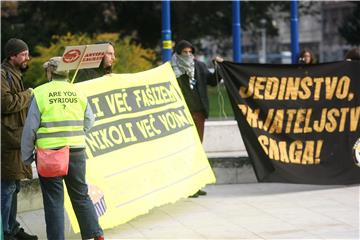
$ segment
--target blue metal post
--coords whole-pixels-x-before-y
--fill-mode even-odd
[[[162,0],[162,62],[166,62],[171,60],[172,46],[171,36],[170,19],[170,0]]]
[[[298,1],[296,0],[291,0],[291,42],[292,62],[293,64],[297,63],[297,59],[299,54],[299,43],[298,24]]]
[[[232,3],[232,24],[233,44],[233,61],[236,62],[241,62],[241,30],[240,32],[241,27],[240,22],[240,0],[233,0]]]

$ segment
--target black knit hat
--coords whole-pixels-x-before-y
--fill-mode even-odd
[[[181,54],[181,51],[185,48],[191,48],[192,50],[193,55],[195,53],[195,49],[191,43],[185,40],[182,40],[178,42],[175,47],[175,51],[177,54]]]
[[[16,55],[23,51],[28,50],[28,45],[22,40],[20,39],[12,38],[8,40],[4,47],[4,53],[6,58]]]

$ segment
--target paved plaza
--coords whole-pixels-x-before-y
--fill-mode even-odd
[[[326,186],[273,183],[252,183],[248,184],[210,185],[205,188],[209,195],[203,197],[182,199],[175,203],[166,205],[152,210],[148,214],[138,217],[127,223],[112,229],[105,231],[106,239],[360,239],[359,228],[359,194],[360,186],[356,185],[348,186]],[[19,218],[28,231],[38,235],[41,239],[45,239],[45,226],[43,209],[20,213]],[[80,235],[73,233],[67,221],[68,239],[80,239]]]

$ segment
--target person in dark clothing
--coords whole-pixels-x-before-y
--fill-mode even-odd
[[[112,72],[112,66],[116,58],[115,55],[115,51],[113,43],[109,41],[105,41],[107,42],[99,42],[95,44],[104,44],[108,43],[109,44],[107,50],[101,63],[99,67],[98,68],[80,69],[76,77],[76,82],[80,82],[84,81],[101,77],[107,74],[113,73]]]
[[[29,58],[29,52],[27,44],[21,39],[11,38],[5,45],[4,50],[5,58],[1,66],[1,214],[3,227],[4,239],[37,239],[38,236],[27,234],[16,219],[17,211],[17,195],[20,190],[20,180],[25,178],[32,179],[32,174],[31,166],[25,166],[22,161],[20,147],[21,136],[26,117],[27,110],[30,103],[31,97],[32,89],[25,89],[23,83],[23,72],[27,70]]]
[[[360,48],[353,48],[351,49],[347,52],[345,56],[345,60],[349,61],[356,60],[360,60]]]
[[[316,61],[314,55],[311,50],[307,49],[305,49],[301,51],[299,55],[298,63],[305,64],[312,64],[316,63]]]
[[[203,140],[205,119],[208,118],[209,112],[209,102],[207,92],[207,85],[216,86],[217,82],[215,73],[211,73],[203,62],[199,61],[194,58],[195,49],[191,43],[185,40],[181,40],[176,44],[174,53],[171,60],[171,64],[186,102],[195,124],[201,143]],[[200,195],[206,195],[205,191],[200,190],[191,197],[197,197]],[[216,57],[215,61],[221,62],[224,60],[220,57]]]

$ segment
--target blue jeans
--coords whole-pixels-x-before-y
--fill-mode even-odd
[[[90,239],[104,234],[98,223],[98,219],[92,202],[88,194],[88,187],[85,181],[86,162],[84,149],[70,150],[70,153],[68,175],[63,177],[43,177],[39,175],[40,182],[42,191],[45,215],[47,238],[53,240],[61,240],[65,239],[64,232],[64,200],[63,179],[65,182],[69,196],[80,228],[82,239]]]
[[[19,221],[18,223],[16,219],[17,211],[17,194],[19,193],[20,189],[20,180],[1,180],[1,213],[3,228],[4,235],[10,235],[12,236],[16,234],[19,230],[19,225],[20,227]]]

